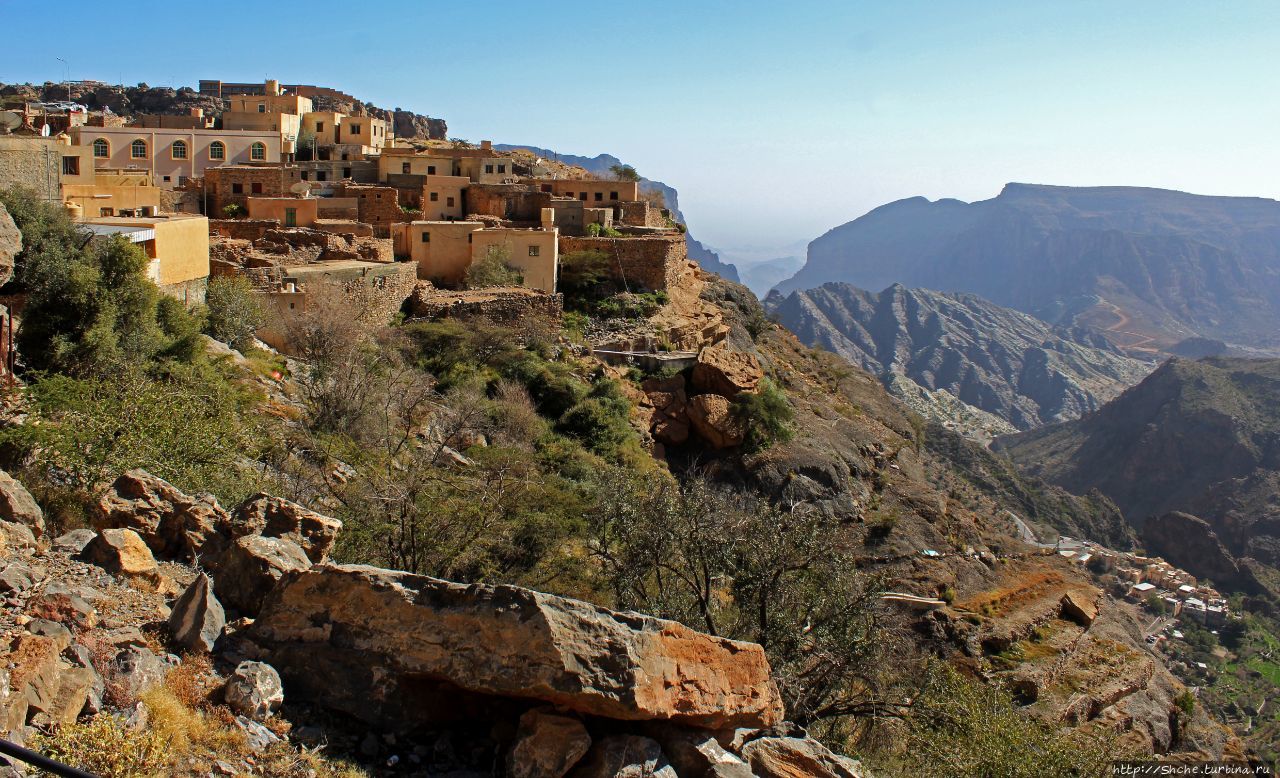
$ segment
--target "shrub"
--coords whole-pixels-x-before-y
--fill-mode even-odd
[[[485,255],[469,267],[466,274],[465,285],[470,289],[505,286],[520,286],[523,282],[523,278],[518,269],[509,264],[510,254],[504,247],[491,246],[486,251]]]
[[[247,278],[240,276],[214,278],[210,280],[206,297],[207,310],[205,332],[212,337],[239,349],[244,349],[250,344],[257,329],[263,324],[265,317],[260,298]]]
[[[245,209],[237,203],[231,203],[226,205],[222,208],[222,212],[225,217],[229,219],[234,219],[239,217],[245,213]]]
[[[51,758],[75,766],[104,778],[148,778],[163,774],[168,751],[162,737],[150,730],[131,727],[120,717],[109,715],[99,715],[85,722],[61,727],[48,734],[38,734],[32,743],[33,748]]]
[[[785,443],[792,439],[794,432],[792,426],[794,412],[783,391],[767,378],[761,382],[760,391],[754,394],[746,393],[739,394],[732,404],[732,414],[744,424],[746,431],[745,444],[749,450],[762,450],[776,443]]]

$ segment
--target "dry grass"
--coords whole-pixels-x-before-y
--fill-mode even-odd
[[[154,731],[132,729],[119,717],[103,714],[86,722],[62,727],[48,735],[38,735],[34,740],[32,748],[56,760],[81,768],[104,778],[148,778],[163,774],[168,755],[166,745],[162,737]]]

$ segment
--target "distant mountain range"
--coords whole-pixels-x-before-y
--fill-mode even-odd
[[[1078,188],[1009,183],[994,199],[971,203],[945,199],[933,202],[920,197],[889,203],[810,242],[805,267],[776,287],[783,294],[841,281],[876,290],[893,284],[971,293],[1059,325],[1093,326],[1132,354],[1148,356],[1177,349],[1179,343],[1193,337],[1196,347],[1219,339],[1224,345],[1280,353],[1280,202],[1257,198],[1209,197],[1164,190],[1127,187]]]
[[[1195,361],[1175,357],[1101,409],[1078,420],[999,439],[995,444],[1026,472],[1080,495],[1097,489],[1117,505],[1151,551],[1167,555],[1195,573],[1237,589],[1253,592],[1277,579],[1280,566],[1280,361],[1216,357]]]
[[[972,294],[947,294],[895,284],[876,294],[845,283],[827,283],[817,288],[783,295],[775,291],[766,300],[766,308],[804,342],[833,352],[883,379],[891,391],[915,409],[965,432],[1007,432],[1075,418],[1094,409],[1143,378],[1153,365],[1124,356],[1102,336],[1084,329],[1055,328],[1023,312],[1001,307]],[[989,415],[1005,421],[1005,425],[991,423]],[[907,379],[925,390],[920,392],[901,379]],[[966,411],[964,405],[981,412]]]
[[[787,256],[750,264],[738,263],[738,273],[743,284],[759,297],[763,299],[774,286],[790,277],[803,266],[805,260],[796,256]]]
[[[540,156],[555,159],[566,164],[579,166],[596,175],[609,175],[613,166],[625,164],[618,158],[608,154],[602,154],[592,157],[561,153],[553,150],[525,144],[494,144],[495,149],[507,151],[518,149],[526,149]],[[714,272],[731,281],[740,282],[738,271],[734,265],[723,262],[717,254],[695,239],[691,231],[686,233],[689,257],[706,270]],[[666,205],[676,220],[687,225],[687,221],[679,208],[678,193],[676,189],[660,181],[641,178],[640,182],[643,187],[662,192]]]

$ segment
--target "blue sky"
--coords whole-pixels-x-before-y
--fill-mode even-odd
[[[1241,0],[1225,3],[1132,0],[1048,2],[665,2],[627,3],[532,2],[351,4],[309,0],[280,4],[231,0],[182,8],[161,2],[131,2],[128,24],[97,25],[79,12],[90,4],[0,1],[6,47],[0,57],[0,82],[61,80],[65,58],[71,78],[194,86],[198,78],[300,82],[334,86],[386,107],[402,107],[447,119],[451,136],[540,145],[575,154],[612,153],[677,188],[693,230],[702,240],[740,257],[779,254],[885,202],[914,195],[984,200],[1009,181],[1078,185],[1123,184],[1174,188],[1200,193],[1280,197],[1280,2]]]

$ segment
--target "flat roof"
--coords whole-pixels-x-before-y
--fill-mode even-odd
[[[1133,589],[1139,591],[1148,591],[1154,589],[1155,587],[1153,584],[1145,582],[1139,583],[1134,586]]]
[[[126,238],[132,243],[140,243],[152,240],[156,237],[154,228],[149,227],[137,226],[102,224],[85,224],[85,228],[97,236],[120,235]]]

